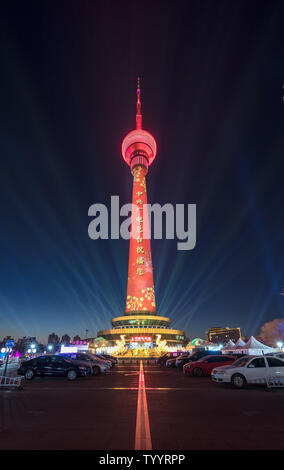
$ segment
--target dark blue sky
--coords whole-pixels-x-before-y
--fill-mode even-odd
[[[172,317],[174,327],[185,329],[190,338],[203,335],[210,326],[241,326],[244,335],[257,334],[262,323],[284,315],[284,298],[279,295],[284,282],[283,224],[284,182],[284,101],[284,6],[282,1],[116,1],[15,2],[1,7],[0,32],[1,73],[0,80],[1,147],[0,320],[0,335],[34,335],[44,342],[50,332],[84,335],[86,327],[92,337],[98,329],[110,327],[110,318],[124,313],[128,257],[128,242],[121,240],[92,241],[88,236],[88,207],[96,202],[109,204],[111,195],[119,195],[122,203],[130,202],[132,177],[120,153],[121,139],[135,126],[135,91],[137,75],[141,75],[143,124],[156,138],[159,152],[147,178],[149,202],[197,203],[197,245],[194,251],[177,252],[176,241],[152,241],[152,251],[158,313]]]

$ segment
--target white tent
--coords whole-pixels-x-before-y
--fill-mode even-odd
[[[237,350],[238,348],[238,350],[244,347],[245,346],[245,342],[240,338],[239,338],[233,348],[233,350]]]
[[[240,338],[239,338],[236,343],[235,345],[232,340],[228,340],[230,341],[222,348],[222,353],[226,354],[229,353],[233,352],[236,353],[240,352],[240,353],[242,352],[238,350],[245,345],[245,342]]]
[[[235,345],[235,343],[230,339],[225,345],[222,349],[222,351],[225,351],[232,350],[232,349]]]
[[[239,347],[238,348],[238,352],[245,354],[252,355],[256,355],[265,354],[269,353],[276,352],[276,349],[270,347],[256,340],[252,335],[249,340],[243,346]]]

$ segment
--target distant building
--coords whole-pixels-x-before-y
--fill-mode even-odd
[[[37,345],[36,337],[22,337],[24,338],[19,338],[17,342],[16,343],[16,349],[23,353],[24,353],[30,348],[32,344]]]
[[[227,342],[230,340],[236,342],[239,338],[243,337],[241,335],[241,331],[239,327],[235,328],[225,327],[227,328],[217,327],[212,327],[206,332],[208,341],[215,343],[220,343],[222,344]]]
[[[2,339],[4,340],[0,340],[0,345],[1,347],[5,347],[6,346],[6,342],[9,341],[14,341],[14,337],[13,339],[11,336],[7,336]]]

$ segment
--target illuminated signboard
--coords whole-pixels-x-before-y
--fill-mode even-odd
[[[150,336],[134,336],[133,338],[132,336],[130,342],[152,342],[152,337]]]
[[[62,345],[61,347],[61,351],[59,352],[64,353],[76,353],[78,350],[79,349],[75,346],[66,346]]]
[[[76,345],[66,346],[62,345],[61,348],[61,353],[76,353],[80,351],[88,351],[88,345],[84,344],[79,344],[78,346]]]

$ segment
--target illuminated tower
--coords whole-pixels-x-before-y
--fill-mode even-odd
[[[148,215],[146,206],[147,202],[146,177],[149,168],[156,156],[157,146],[154,137],[147,131],[142,128],[142,120],[140,94],[140,83],[138,78],[137,96],[136,129],[128,133],[122,143],[122,155],[125,161],[129,165],[133,179],[132,208],[127,289],[126,307],[124,316],[116,317],[112,319],[113,330],[101,330],[97,335],[109,340],[118,340],[123,337],[127,345],[153,346],[164,340],[173,345],[181,344],[186,340],[184,331],[169,329],[171,321],[168,317],[157,315],[156,309],[150,239]]]
[[[156,143],[154,137],[148,132],[142,129],[142,121],[140,95],[140,85],[138,78],[137,99],[136,129],[127,134],[122,143],[122,154],[125,161],[130,167],[133,178],[132,213],[128,274],[126,308],[126,315],[144,313],[155,314],[156,310],[150,240],[148,222],[148,215],[144,208],[147,203],[146,174],[156,155],[157,149]]]

